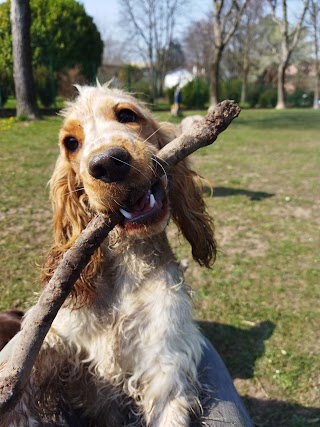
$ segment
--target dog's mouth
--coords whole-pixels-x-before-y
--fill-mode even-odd
[[[139,199],[133,206],[127,207],[123,207],[119,209],[121,213],[124,217],[123,226],[130,229],[134,228],[138,228],[142,226],[146,226],[161,222],[167,217],[168,206],[166,194],[161,181],[158,181],[144,194]]]

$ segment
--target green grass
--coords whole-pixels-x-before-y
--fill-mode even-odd
[[[3,108],[10,109],[16,108],[16,98],[12,97],[14,96],[9,96]],[[51,107],[62,109],[64,106],[64,99],[61,97],[56,97],[55,101],[55,105]],[[38,100],[38,105],[40,108],[44,108],[40,100]]]
[[[2,107],[9,108],[16,108],[16,99],[14,97],[10,96],[9,96],[5,103],[6,104]]]
[[[319,295],[320,269],[319,241],[320,213],[319,181],[320,175],[320,152],[319,148],[320,112],[311,110],[263,111],[244,110],[238,118],[213,146],[207,147],[192,156],[193,167],[215,188],[213,198],[207,193],[206,202],[215,222],[219,253],[215,266],[209,271],[200,268],[192,261],[189,248],[181,239],[172,238],[177,257],[188,259],[187,280],[195,290],[196,315],[203,330],[222,355],[240,393],[245,399],[257,426],[300,426],[320,425]],[[58,150],[56,141],[61,118],[50,118],[39,122],[16,122],[9,119],[0,121],[0,163],[2,182],[0,189],[0,239],[1,309],[14,306],[25,309],[34,301],[39,271],[37,266],[51,241],[51,216],[46,185],[52,171]],[[160,120],[179,121],[166,113],[154,113]],[[171,226],[170,235],[174,238],[176,230]]]
[[[0,119],[0,140],[1,150],[0,163],[2,182],[0,189],[0,243],[1,259],[0,270],[2,280],[0,286],[1,296],[0,309],[12,306],[24,308],[28,307],[34,291],[38,289],[36,282],[38,275],[37,263],[49,244],[51,229],[51,207],[48,201],[46,184],[53,170],[54,162],[58,152],[57,140],[58,130],[61,122],[61,118],[52,118],[37,122],[16,122],[11,119]]]

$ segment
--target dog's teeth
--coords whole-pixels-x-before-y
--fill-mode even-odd
[[[131,218],[133,217],[131,213],[127,211],[122,208],[119,209],[119,210],[125,218],[129,219],[133,219]]]
[[[155,202],[155,198],[153,194],[151,193],[149,197],[149,199],[150,207],[153,208],[155,204],[156,200]]]

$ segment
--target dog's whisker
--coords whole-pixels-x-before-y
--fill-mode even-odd
[[[153,136],[158,132],[160,131],[160,130],[163,126],[164,125],[160,125],[155,131],[144,140],[144,142],[146,142]]]
[[[122,207],[124,206],[115,199],[113,199],[113,202],[120,207]]]
[[[155,155],[153,157],[152,155],[152,160],[157,164],[158,164],[163,171],[164,172],[165,182],[165,187],[167,190],[168,184],[168,178],[167,173],[165,169],[161,163],[157,158]],[[154,172],[155,174],[155,171]]]

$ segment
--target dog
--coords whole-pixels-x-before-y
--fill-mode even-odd
[[[21,325],[22,318],[24,314],[21,310],[14,309],[10,309],[0,313],[0,350],[2,350],[9,341],[19,332]]]
[[[50,183],[50,193],[53,209],[53,245],[44,263],[42,277],[43,287],[47,284],[62,257],[96,213],[122,212],[122,220],[110,233],[84,270],[53,323],[40,351],[29,382],[19,403],[3,422],[5,426],[17,426],[68,425],[68,417],[79,420],[78,425],[102,427],[123,426],[136,424],[151,427],[187,427],[192,414],[200,410],[199,394],[201,389],[197,370],[204,345],[204,340],[192,318],[191,290],[185,282],[166,235],[167,222],[172,219],[191,246],[193,258],[202,266],[210,267],[215,260],[216,252],[212,218],[207,212],[197,174],[191,170],[186,160],[179,163],[166,175],[151,186],[157,152],[179,133],[179,128],[169,124],[157,122],[145,106],[129,93],[99,85],[77,87],[78,95],[62,112],[64,122],[59,135],[60,153]],[[150,189],[136,201],[137,188],[150,184]]]

